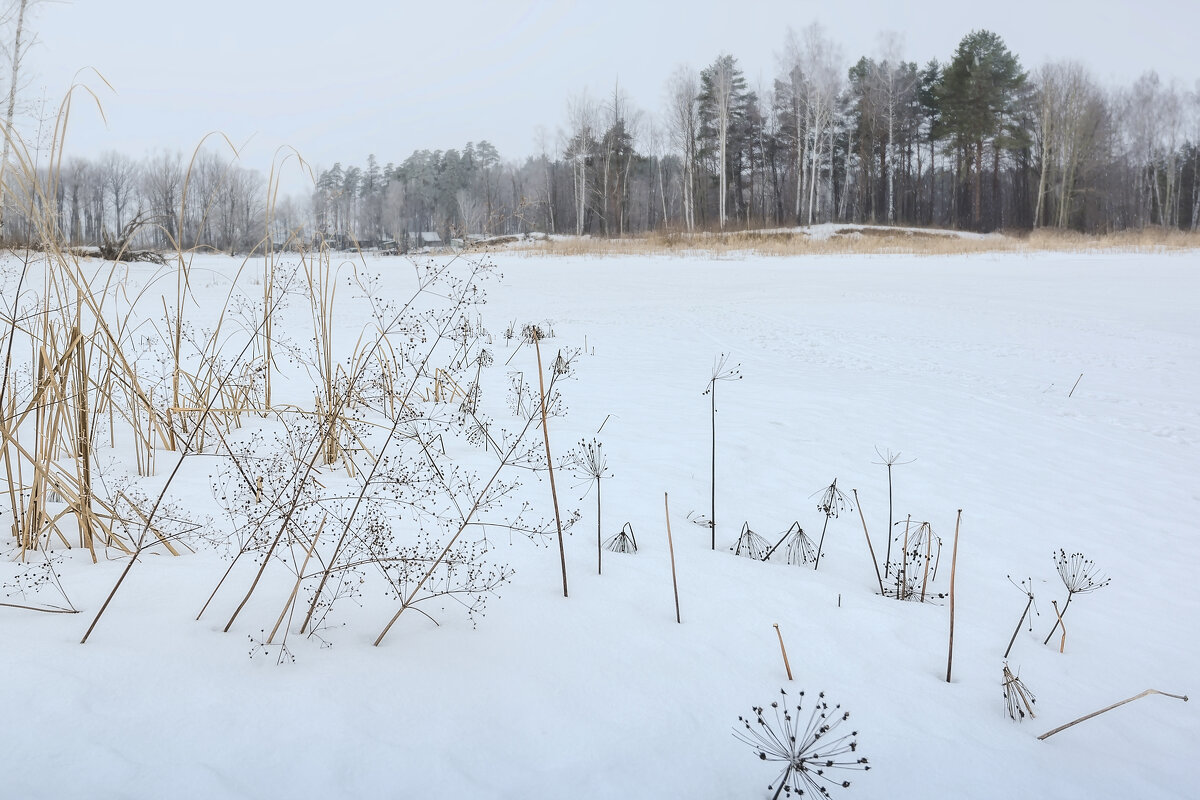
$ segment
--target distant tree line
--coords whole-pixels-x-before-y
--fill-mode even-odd
[[[157,246],[205,246],[236,252],[292,230],[344,244],[405,241],[411,232],[436,231],[444,237],[508,234],[533,231],[614,236],[651,231],[743,229],[829,222],[940,226],[982,231],[1051,227],[1096,232],[1155,226],[1194,230],[1200,227],[1200,88],[1189,92],[1148,72],[1130,86],[1106,90],[1081,63],[1056,61],[1029,73],[997,34],[982,30],[966,35],[946,62],[904,62],[894,40],[885,40],[880,53],[849,63],[819,25],[784,36],[780,72],[769,84],[751,87],[733,55],[721,54],[700,71],[681,66],[666,81],[664,107],[655,115],[634,108],[618,86],[602,99],[583,91],[567,100],[564,124],[555,136],[539,133],[537,153],[521,162],[504,160],[487,140],[444,151],[418,150],[399,163],[335,166],[317,172],[312,196],[269,202],[262,174],[205,152],[189,167],[179,155],[159,154],[139,162],[119,154],[65,161],[50,200],[61,240],[87,244],[137,218],[153,222],[141,236]],[[5,235],[20,238],[24,203],[10,196]],[[191,202],[179,213],[185,176]]]

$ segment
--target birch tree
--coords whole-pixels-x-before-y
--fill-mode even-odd
[[[789,28],[785,36],[783,61],[787,71],[783,82],[787,85],[795,107],[798,143],[794,153],[796,161],[796,194],[794,208],[797,224],[812,224],[819,218],[821,197],[818,187],[822,167],[827,154],[830,160],[830,181],[832,181],[832,142],[833,123],[843,82],[843,60],[840,48],[826,36],[824,28],[818,23],[813,23],[797,34]],[[807,208],[807,215],[802,214],[803,208]]]
[[[1069,226],[1078,183],[1088,162],[1094,158],[1097,137],[1105,112],[1102,93],[1086,69],[1080,63],[1067,61],[1048,64],[1039,70],[1037,81],[1037,138],[1040,152],[1038,185],[1034,218],[1034,227],[1043,226],[1048,195],[1054,194],[1055,199],[1054,227],[1065,228]]]
[[[1191,130],[1192,170],[1192,186],[1191,203],[1192,211],[1190,225],[1190,230],[1194,232],[1200,229],[1200,78],[1196,82],[1194,91],[1190,93]]]
[[[576,222],[576,236],[584,233],[587,215],[589,189],[588,180],[588,165],[594,156],[597,144],[595,134],[597,110],[595,105],[585,91],[568,101],[568,121],[570,126],[565,154],[571,163],[573,172]]]
[[[894,224],[896,216],[895,179],[898,158],[896,140],[898,118],[904,106],[910,103],[917,86],[917,77],[915,65],[906,65],[901,58],[903,45],[901,35],[896,32],[885,32],[881,37],[881,60],[876,67],[875,80],[879,86],[887,129],[885,148],[887,162],[885,166],[887,195],[886,210],[888,224]]]
[[[695,202],[697,147],[699,124],[698,97],[700,93],[700,80],[694,69],[684,66],[676,67],[667,84],[668,125],[671,140],[682,162],[681,178],[682,210],[684,224],[689,232],[695,228]]]
[[[731,55],[723,54],[701,73],[700,111],[701,117],[708,125],[717,142],[718,206],[719,227],[724,229],[727,219],[728,172],[729,166],[728,149],[730,128],[734,110],[735,92],[744,90],[745,82],[736,66],[736,61]]]

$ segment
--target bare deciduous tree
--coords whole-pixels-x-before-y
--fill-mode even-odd
[[[696,144],[699,124],[697,98],[700,90],[699,77],[691,67],[679,66],[668,80],[667,89],[668,119],[671,139],[682,161],[681,180],[683,221],[688,231],[695,228],[695,192],[697,157]]]

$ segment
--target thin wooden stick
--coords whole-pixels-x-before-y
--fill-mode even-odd
[[[1004,658],[1008,658],[1009,654],[1033,601],[1033,595],[1029,592],[1027,604],[1012,636],[1004,655]]]
[[[1019,681],[1014,681],[1013,686],[1025,707],[1031,719],[1036,717],[1036,715],[1022,685]]]
[[[1153,689],[1148,689],[1136,695],[1074,720],[1037,737],[1039,740],[1043,740],[1070,727],[1123,705],[1152,694],[1157,694],[1185,701],[1189,699],[1187,695],[1180,695],[1168,693]]]
[[[962,509],[958,509],[956,521],[949,595],[949,638],[946,682],[951,683],[953,647],[955,603],[955,590],[956,564],[960,525],[961,521]]]
[[[4,602],[0,602],[0,607],[4,607],[27,610],[46,613],[71,614],[81,613],[79,610],[71,609],[65,609],[50,607],[39,607],[20,604],[15,604]]]
[[[304,577],[304,571],[316,548],[318,540],[327,521],[327,514],[322,519],[314,535],[313,540],[298,571],[296,580],[289,596],[267,640],[267,644],[272,644],[275,636],[286,615],[294,606],[295,600]]]
[[[1065,636],[1066,638],[1065,624],[1062,620],[1062,616],[1065,611],[1065,606],[1062,612],[1059,611],[1056,600],[1051,602],[1058,619],[1058,626],[1061,626],[1062,630],[1060,641],[1060,654],[1065,651]]]
[[[562,574],[564,597],[568,597],[567,571],[565,557],[565,548],[560,514],[556,491],[548,432],[547,414],[542,361],[540,356],[539,335],[535,332],[532,337],[537,355],[540,399],[541,403],[541,417],[547,460],[547,464],[556,522]]]
[[[1055,605],[1057,617],[1056,623],[1042,644],[1048,644],[1054,633],[1062,623],[1062,617],[1068,608],[1074,594],[1068,591],[1068,597],[1060,613]]]
[[[664,492],[664,504],[666,516],[666,523],[672,573],[672,577],[677,623],[681,623],[679,600],[677,582],[676,570],[670,524],[668,494]]]
[[[855,498],[855,504],[858,509],[871,557],[876,573],[881,596],[885,596],[882,581],[877,562],[867,528],[858,496],[856,487],[852,492]]]
[[[1072,387],[1068,395],[1068,398],[1072,397],[1073,393],[1077,387],[1083,376],[1082,372]]]
[[[597,501],[597,547],[598,575],[602,575],[602,556],[601,511],[601,480],[598,474],[596,477]]]
[[[793,681],[793,677],[779,626],[776,622],[773,626],[777,634],[785,667],[789,681]]]
[[[715,378],[710,384],[711,394],[710,414],[712,429],[711,468],[710,474],[711,478],[710,487],[711,491],[710,504],[710,520],[711,548],[715,553],[715,532],[716,528],[715,513],[715,485],[716,451],[715,401],[716,384]]]

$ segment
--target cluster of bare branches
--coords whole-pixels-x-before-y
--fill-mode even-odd
[[[275,252],[267,236],[261,275],[246,260],[233,278],[215,324],[201,330],[191,318],[198,304],[193,252],[178,248],[157,271],[129,281],[128,244],[148,219],[137,216],[111,243],[116,250],[99,261],[61,247],[51,202],[32,202],[26,217],[40,224],[39,246],[6,263],[3,319],[0,328],[0,435],[5,526],[13,531],[16,556],[30,564],[11,588],[22,609],[73,610],[52,565],[62,549],[81,547],[92,557],[124,558],[126,565],[82,638],[87,641],[142,554],[153,547],[177,555],[202,544],[217,544],[231,561],[200,613],[228,601],[226,631],[242,616],[266,614],[254,652],[286,652],[290,632],[322,638],[341,600],[376,591],[399,606],[376,640],[377,644],[405,610],[423,611],[431,597],[455,602],[472,618],[484,612],[486,598],[513,573],[490,558],[493,530],[547,541],[553,530],[520,495],[521,475],[551,468],[530,433],[545,416],[565,413],[558,382],[570,376],[572,351],[561,350],[540,380],[536,405],[523,381],[515,423],[499,423],[486,414],[483,377],[496,360],[479,311],[492,265],[479,257],[413,261],[408,298],[388,298],[362,264],[336,263],[324,242],[310,247],[297,238]],[[215,526],[174,505],[169,494],[185,463],[202,454],[216,460],[211,485],[225,520]],[[295,298],[302,298],[313,328],[306,344],[276,326],[275,319]],[[357,336],[334,324],[346,285],[371,311]],[[308,377],[311,405],[293,390],[283,403],[271,384],[287,368]],[[114,464],[130,449],[141,477],[167,467],[150,493]],[[39,605],[30,600],[36,587],[58,587],[61,598]],[[523,341],[536,344],[550,326],[529,324]],[[26,169],[27,197],[47,187]],[[179,204],[211,203],[211,198],[190,199],[185,179]]]

